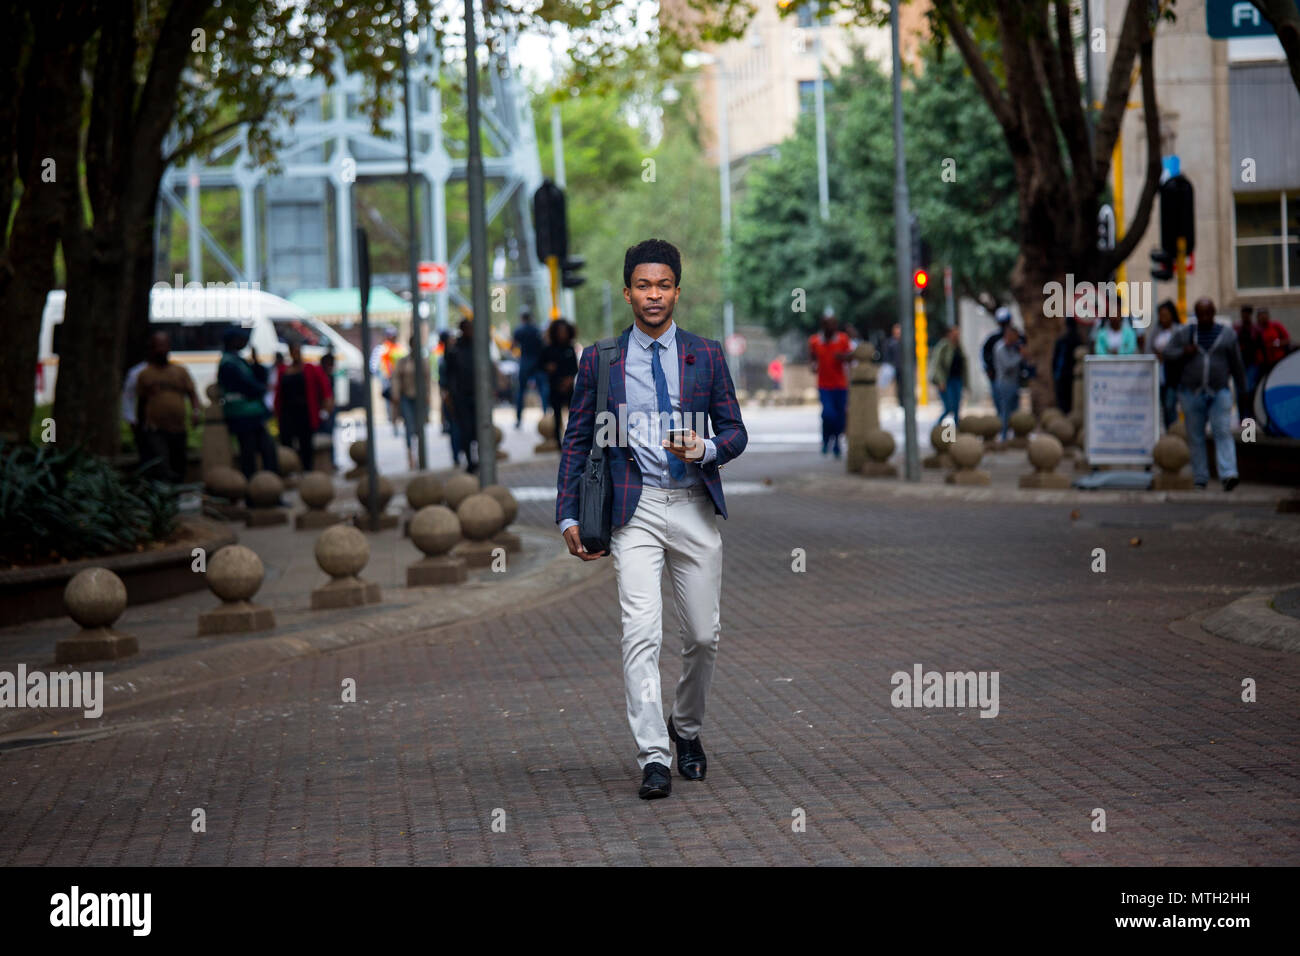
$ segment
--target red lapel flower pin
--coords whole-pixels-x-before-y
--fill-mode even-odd
[[[688,353],[685,357],[685,363],[688,365],[693,365],[695,362],[695,353]]]

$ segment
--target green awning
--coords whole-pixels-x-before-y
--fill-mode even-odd
[[[360,321],[360,294],[357,287],[346,288],[302,289],[290,293],[287,298],[317,318],[331,322]],[[387,321],[409,316],[411,312],[411,306],[409,302],[385,287],[372,287],[369,299],[369,311],[372,318]]]

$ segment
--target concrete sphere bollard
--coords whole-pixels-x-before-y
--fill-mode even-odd
[[[896,447],[896,442],[892,434],[882,429],[872,429],[867,432],[864,439],[864,444],[867,452],[871,459],[879,463],[884,463],[892,456]]]
[[[936,453],[942,453],[946,451],[950,448],[952,443],[944,440],[943,436],[947,433],[948,424],[944,422],[937,422],[932,428],[930,434],[930,440],[932,447]]]
[[[417,511],[409,525],[410,539],[425,556],[407,568],[407,587],[434,586],[464,582],[467,578],[468,563],[463,556],[449,553],[454,546],[463,546],[461,521],[456,512],[444,505],[429,505]],[[485,557],[490,564],[491,556],[489,551]]]
[[[243,473],[232,467],[222,466],[216,466],[206,471],[204,475],[205,488],[211,495],[231,501],[238,501],[243,499],[248,489],[248,480]]]
[[[199,615],[198,635],[257,631],[275,627],[274,614],[270,608],[251,604],[250,600],[260,588],[264,579],[265,569],[260,557],[249,548],[239,545],[227,545],[208,557],[205,580],[209,588],[223,603],[214,610]]]
[[[1076,429],[1074,424],[1068,419],[1058,413],[1058,417],[1053,417],[1046,426],[1046,431],[1059,440],[1063,446],[1071,443],[1075,436]]]
[[[75,575],[66,585],[64,593],[64,603],[70,617],[84,629],[109,627],[120,617],[127,605],[127,591],[121,579],[111,570],[104,568],[88,568]]]
[[[302,462],[296,450],[280,444],[277,448],[278,467],[281,476],[286,476],[302,472]]]
[[[348,451],[349,456],[356,466],[359,467],[366,465],[368,454],[368,446],[365,440],[351,442]]]
[[[444,555],[462,539],[461,523],[456,513],[444,505],[430,505],[422,508],[415,514],[410,526],[410,538],[417,548],[426,555],[433,557]]]
[[[951,446],[949,450],[954,461],[960,470],[973,470],[980,462],[984,453],[984,446],[982,441],[974,435],[960,435]]]
[[[377,509],[382,512],[396,492],[392,483],[386,476],[381,475],[377,477]],[[369,474],[362,474],[358,480],[356,491],[357,498],[363,508],[368,507],[369,487]]]
[[[538,427],[539,435],[545,440],[556,440],[556,422],[553,415],[548,414],[539,420]]]
[[[310,508],[317,510],[321,510],[327,507],[334,497],[335,491],[333,482],[329,475],[318,471],[305,473],[298,484],[298,492],[304,503]]]
[[[461,524],[462,532],[468,540],[476,542],[486,541],[503,528],[505,517],[503,508],[494,497],[481,491],[468,496],[457,506],[456,512]]]
[[[446,504],[453,510],[457,510],[462,502],[471,495],[479,492],[479,479],[473,475],[465,474],[457,474],[447,480],[443,488]]]
[[[1153,449],[1153,458],[1159,467],[1168,472],[1177,473],[1190,462],[1190,452],[1189,447],[1185,440],[1176,435],[1167,434],[1158,440]]]
[[[211,591],[226,603],[246,601],[253,597],[260,588],[264,578],[264,566],[259,556],[249,548],[239,545],[229,545],[217,551],[207,562],[206,581]]]
[[[518,513],[518,503],[513,494],[508,487],[500,484],[494,484],[483,489],[483,493],[490,495],[501,505],[504,515],[503,527],[507,526],[514,521]]]
[[[1028,459],[1038,472],[1050,472],[1054,470],[1062,458],[1064,451],[1062,444],[1057,438],[1051,435],[1039,435],[1030,440],[1028,446]]]
[[[1036,420],[1032,412],[1025,410],[1018,410],[1011,415],[1009,423],[1016,436],[1022,438],[1028,435],[1032,431],[1036,424]]]
[[[366,565],[370,557],[370,545],[364,534],[353,526],[342,524],[337,524],[326,529],[317,539],[314,550],[314,555],[319,567],[333,578],[355,577]]]
[[[284,484],[282,478],[273,472],[265,471],[258,471],[248,482],[247,494],[255,507],[264,508],[272,508],[277,506],[284,491]]]
[[[73,577],[65,587],[63,598],[68,615],[82,628],[77,633],[57,640],[55,646],[55,664],[64,665],[88,661],[119,659],[138,652],[138,640],[133,636],[118,632],[111,627],[126,609],[128,598],[126,589],[120,578],[108,568],[87,568]]]
[[[1001,421],[996,415],[980,415],[968,417],[971,424],[970,433],[980,437],[986,441],[993,441],[1001,431]]]
[[[433,475],[427,474],[419,474],[408,482],[405,493],[409,506],[417,512],[427,506],[439,504],[444,500],[444,494],[443,483]]]
[[[337,524],[329,527],[318,537],[314,549],[314,555],[319,567],[332,578],[328,583],[312,592],[312,609],[327,609],[358,606],[380,602],[380,590],[377,584],[361,580],[357,575],[368,563],[371,553],[370,545],[364,534],[353,525]]]
[[[1039,417],[1039,423],[1041,428],[1046,431],[1052,420],[1065,417],[1059,408],[1051,407],[1044,410]]]

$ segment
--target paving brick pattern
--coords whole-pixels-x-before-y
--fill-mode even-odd
[[[416,864],[1294,864],[1300,861],[1300,658],[1169,630],[1170,622],[1297,576],[1297,552],[1276,543],[1197,528],[1204,509],[1184,505],[1083,507],[1078,522],[1061,506],[902,500],[883,502],[776,492],[733,497],[726,523],[722,643],[703,739],[711,762],[707,782],[675,781],[670,800],[639,801],[634,743],[624,719],[613,569],[580,598],[277,666],[69,728],[104,732],[81,741],[0,752],[0,864],[393,865]],[[894,709],[889,676],[918,662],[927,670],[997,670],[1001,713],[983,720],[975,709]],[[807,455],[761,454],[737,460],[724,477],[754,481],[808,468]],[[663,669],[668,698],[677,675],[675,622],[668,611]],[[552,482],[554,462],[511,468],[512,484]],[[553,504],[532,500],[521,505],[520,523],[549,526]],[[340,683],[356,678],[358,702],[340,702]],[[1241,681],[1258,681],[1258,703],[1241,702]],[[1107,549],[1107,573],[1089,571],[1096,546]],[[193,809],[205,808],[207,833],[191,832]],[[1093,808],[1106,811],[1107,832],[1091,831]],[[806,573],[791,571],[794,548],[806,549]]]

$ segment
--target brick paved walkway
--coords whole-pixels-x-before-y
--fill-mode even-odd
[[[293,662],[75,727],[102,732],[77,742],[0,752],[0,864],[335,864],[524,863],[1293,864],[1300,862],[1300,658],[1169,630],[1170,621],[1221,605],[1254,587],[1295,581],[1298,553],[1279,544],[1196,528],[1207,509],[1188,505],[1087,506],[1073,523],[1067,506],[831,498],[775,492],[734,496],[724,534],[723,639],[704,737],[711,765],[706,783],[676,780],[670,800],[636,800],[635,748],[624,718],[612,569],[576,601],[510,610],[490,620]],[[1000,714],[981,720],[976,710],[892,708],[890,675],[919,663],[926,669],[1000,672]],[[727,468],[727,479],[757,481],[808,467],[808,457],[774,452],[746,455]],[[554,461],[513,469],[511,484],[544,485],[553,480]],[[520,522],[548,526],[553,504],[525,501]],[[675,636],[667,637],[663,671],[668,695],[676,678]],[[358,703],[340,703],[340,681],[356,678]],[[1241,680],[1257,680],[1259,703],[1241,703]],[[1089,571],[1094,547],[1107,549],[1108,573]],[[806,548],[807,573],[791,572],[793,548]],[[1092,810],[1106,810],[1107,833],[1091,832]],[[207,813],[207,833],[191,833],[191,811]],[[806,812],[806,832],[792,833],[792,814]]]

